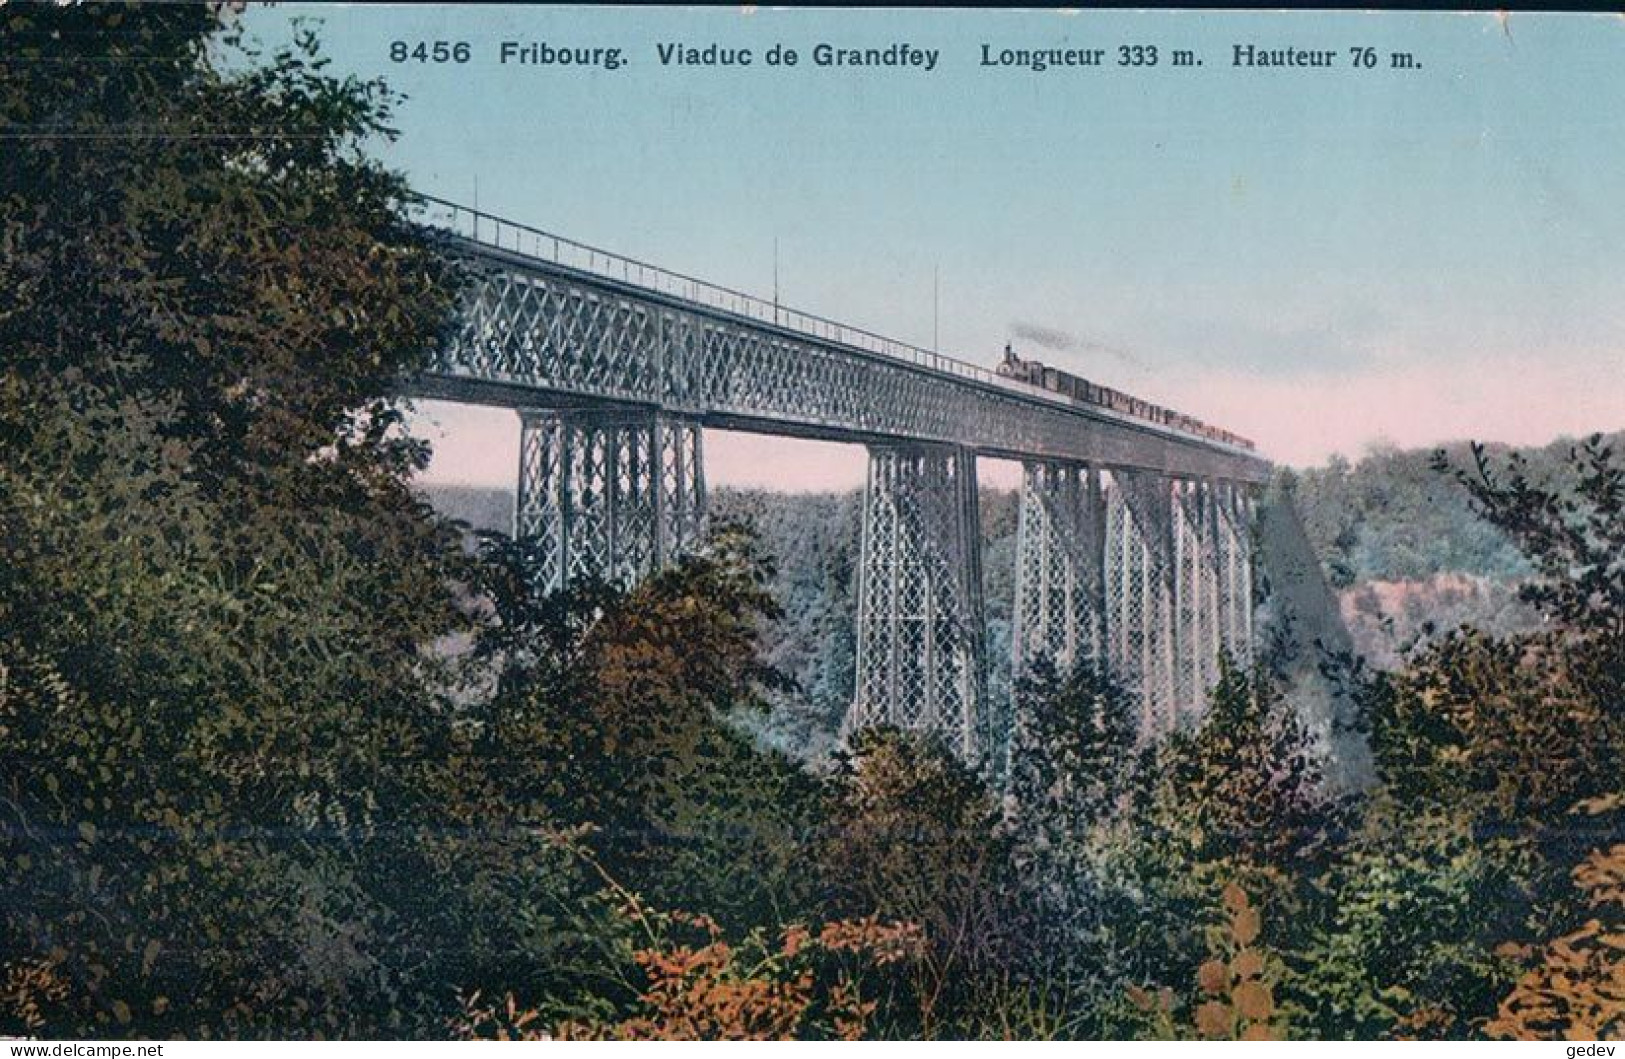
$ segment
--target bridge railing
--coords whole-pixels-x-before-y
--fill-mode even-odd
[[[962,360],[820,316],[788,308],[765,299],[656,266],[437,197],[420,194],[416,219],[425,225],[498,249],[649,290],[808,336],[862,350],[1073,409],[1087,408],[1090,414],[1192,439],[1206,445],[1254,455],[1246,449],[1098,405],[1080,405],[1070,397]]]

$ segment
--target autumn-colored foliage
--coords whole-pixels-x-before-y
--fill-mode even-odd
[[[832,922],[815,931],[796,925],[784,930],[776,948],[754,942],[738,948],[725,941],[715,923],[700,916],[690,921],[706,933],[701,945],[639,950],[635,958],[650,979],[641,999],[649,1012],[612,1025],[562,1024],[555,1033],[562,1039],[582,1037],[627,1039],[708,1040],[779,1039],[826,1035],[849,1040],[864,1037],[876,1003],[862,997],[857,979],[844,970],[822,987],[814,964],[819,956],[849,955],[869,960],[879,968],[906,958],[918,949],[918,929],[900,925],[883,925],[874,920]]]
[[[645,978],[634,1013],[617,1021],[567,1019],[548,1024],[536,1009],[521,1006],[510,992],[500,1004],[482,1003],[477,992],[468,997],[453,1030],[463,1039],[656,1040],[783,1040],[822,1037],[850,1040],[865,1036],[877,1004],[863,994],[863,972],[915,959],[921,948],[920,930],[912,925],[880,922],[876,917],[827,923],[815,929],[797,924],[781,929],[775,938],[756,930],[736,944],[727,940],[720,925],[705,915],[650,910],[622,889],[622,914],[636,921],[647,937],[631,956]]]
[[[48,960],[34,959],[0,965],[0,1034],[15,1035],[36,1035],[48,1025],[50,1008],[68,998],[68,984],[55,971]]]
[[[1595,694],[1585,661],[1559,637],[1536,637],[1501,640],[1470,630],[1461,630],[1442,637],[1418,654],[1404,671],[1385,677],[1370,699],[1374,746],[1381,775],[1390,788],[1413,803],[1451,804],[1500,823],[1558,821],[1576,800],[1607,789],[1619,776],[1621,737],[1618,713]]]
[[[917,924],[922,933],[922,950],[910,966],[919,1032],[928,1032],[963,995],[963,985],[1004,969],[1022,943],[1019,886],[1012,870],[1010,842],[1002,830],[997,809],[984,783],[945,747],[930,738],[890,728],[872,728],[856,734],[833,779],[829,827],[818,851],[832,906],[851,916],[877,913],[884,918]]]
[[[1257,945],[1261,928],[1259,912],[1242,888],[1231,882],[1222,892],[1226,920],[1215,930],[1211,944],[1215,954],[1198,969],[1198,983],[1204,998],[1193,1015],[1198,1032],[1208,1038],[1251,1040],[1279,1040],[1285,1030],[1276,1005],[1265,953]]]
[[[1489,1036],[1523,1040],[1546,1039],[1584,1040],[1625,1038],[1625,844],[1592,852],[1573,872],[1574,881],[1593,913],[1579,928],[1546,944],[1535,967],[1528,971],[1501,1005],[1496,1017],[1485,1026]]]
[[[1147,1019],[1154,1033],[1160,1036],[1234,1040],[1283,1040],[1286,1028],[1273,991],[1278,972],[1274,959],[1259,943],[1262,918],[1244,889],[1233,882],[1226,884],[1221,895],[1223,914],[1220,922],[1208,929],[1209,956],[1196,970],[1197,991],[1186,1023],[1177,1014],[1174,990],[1167,988],[1153,990],[1131,985],[1127,994],[1130,1001]]]

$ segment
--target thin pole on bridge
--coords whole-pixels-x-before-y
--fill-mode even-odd
[[[933,271],[933,343],[932,350],[934,354],[940,354],[939,332],[940,310],[940,264],[934,264]]]

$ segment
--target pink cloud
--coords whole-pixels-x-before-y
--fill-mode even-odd
[[[1550,358],[1534,356],[1485,358],[1473,364],[1432,364],[1417,362],[1379,368],[1354,376],[1305,374],[1291,379],[1265,379],[1213,372],[1194,373],[1167,382],[1166,402],[1253,438],[1267,458],[1294,466],[1320,463],[1334,451],[1355,457],[1375,440],[1386,439],[1401,447],[1423,447],[1454,440],[1473,439],[1521,445],[1543,444],[1557,437],[1625,428],[1625,390],[1617,373],[1599,373],[1595,357],[1587,364],[1574,357]],[[1624,353],[1613,360],[1625,372]]]

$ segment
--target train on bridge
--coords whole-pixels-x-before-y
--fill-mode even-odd
[[[1077,403],[1107,408],[1120,413],[1249,451],[1256,451],[1253,442],[1230,431],[1206,424],[1192,417],[1046,365],[1039,361],[1019,358],[1007,342],[1003,359],[996,367],[998,375],[1016,379],[1064,396]]]

